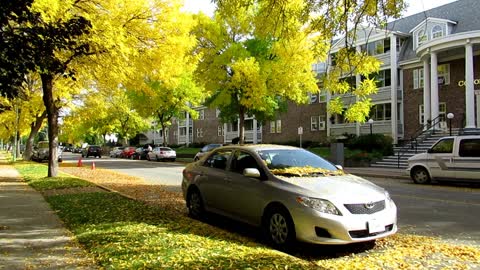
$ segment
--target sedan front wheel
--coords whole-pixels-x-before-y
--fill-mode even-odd
[[[265,218],[263,226],[264,233],[268,241],[274,246],[280,249],[284,249],[288,247],[296,239],[294,225],[291,217],[287,210],[282,207],[274,207],[267,212]]]

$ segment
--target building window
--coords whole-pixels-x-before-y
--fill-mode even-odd
[[[367,44],[362,45],[361,48],[362,51],[367,52],[368,55],[379,55],[387,53],[390,51],[390,38],[386,38],[388,39],[374,41]]]
[[[428,40],[428,38],[425,32],[426,31],[422,29],[417,32],[417,47],[421,46],[424,43]]]
[[[179,129],[179,135],[181,136],[185,136],[186,134],[186,127],[182,127],[180,128]]]
[[[390,69],[385,69],[387,70],[382,70],[372,76],[375,78],[377,87],[379,88],[383,87],[387,87],[391,85],[391,78]]]
[[[238,121],[234,121],[233,123],[228,123],[227,126],[227,132],[238,132]]]
[[[203,110],[200,110],[198,111],[199,115],[199,120],[204,120],[205,118],[205,110],[201,109]]]
[[[244,127],[245,131],[252,131],[253,129],[253,119],[247,119],[249,120],[245,120],[244,123]]]
[[[317,102],[318,100],[318,94],[310,93],[308,93],[309,99],[309,104],[313,104]]]
[[[443,30],[442,26],[438,25],[435,25],[432,29],[432,39],[439,38],[443,36],[444,34],[443,35]]]
[[[270,133],[281,133],[281,120],[277,120],[275,121],[270,121]]]
[[[223,126],[218,126],[217,129],[217,136],[219,136],[223,137],[224,135],[224,126],[222,125]]]
[[[319,95],[319,103],[325,103],[327,100],[327,91],[325,90],[320,90]]]
[[[450,84],[450,73],[449,64],[441,64],[443,65],[438,65],[438,75],[439,83],[446,85]]]
[[[424,84],[424,72],[423,68],[421,68],[413,70],[413,77],[414,89],[418,89],[423,88]]]
[[[196,134],[197,138],[199,138],[203,137],[203,128],[197,128],[196,130]]]
[[[319,127],[318,126],[318,116],[311,116],[311,131],[317,131]]]
[[[439,116],[440,122],[444,122],[446,118],[446,103],[439,103]],[[422,104],[420,105],[419,106],[419,122],[422,126],[424,124],[425,116],[424,109],[424,105]]]
[[[373,106],[372,107],[370,111],[370,118],[374,120],[375,121],[386,121],[391,120],[391,104],[389,103],[386,103],[382,104],[377,104]]]
[[[316,131],[325,130],[325,116],[311,116],[311,131]]]
[[[325,130],[326,126],[326,122],[325,121],[326,117],[324,116],[319,116],[319,130]]]

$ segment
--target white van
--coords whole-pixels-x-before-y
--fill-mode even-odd
[[[470,135],[466,136],[451,136],[442,138],[435,143],[427,152],[415,155],[408,159],[408,165],[407,172],[415,183],[422,184],[428,183],[432,180],[446,180],[450,181],[455,180],[480,181],[480,135]]]

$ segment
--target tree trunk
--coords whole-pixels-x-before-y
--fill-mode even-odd
[[[165,147],[167,146],[166,135],[167,134],[166,131],[166,127],[164,123],[165,122],[161,122],[162,130],[163,141],[162,145]]]
[[[245,116],[244,108],[241,106],[240,105],[239,116],[239,144],[241,145],[245,143],[244,140],[244,136],[245,132],[244,128]]]
[[[42,125],[43,121],[46,117],[47,115],[45,110],[40,116],[37,116],[35,122],[31,124],[29,137],[28,138],[26,142],[25,150],[23,154],[23,159],[26,160],[31,160],[34,139],[40,129]]]
[[[42,85],[43,91],[43,99],[47,114],[48,122],[48,131],[49,147],[48,170],[48,177],[56,177],[58,173],[58,155],[57,151],[58,143],[58,109],[55,105],[53,94],[53,75],[49,73],[45,74],[41,74]]]

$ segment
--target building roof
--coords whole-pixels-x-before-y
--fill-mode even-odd
[[[480,18],[479,14],[480,8],[480,0],[459,0],[454,2],[444,5],[409,16],[390,22],[387,27],[390,30],[407,33],[427,18],[437,18],[449,20],[457,22],[457,24],[453,29],[453,33],[457,33],[471,31],[480,29]]]
[[[435,18],[449,20],[457,23],[453,26],[451,34],[471,31],[480,30],[480,18],[479,14],[480,8],[480,0],[460,0],[444,5],[409,16],[388,23],[387,30],[408,33],[417,26],[428,18]],[[413,49],[413,38],[411,37],[407,40],[406,47],[401,52],[399,56],[399,60],[402,61],[410,60],[416,58],[415,52]]]

